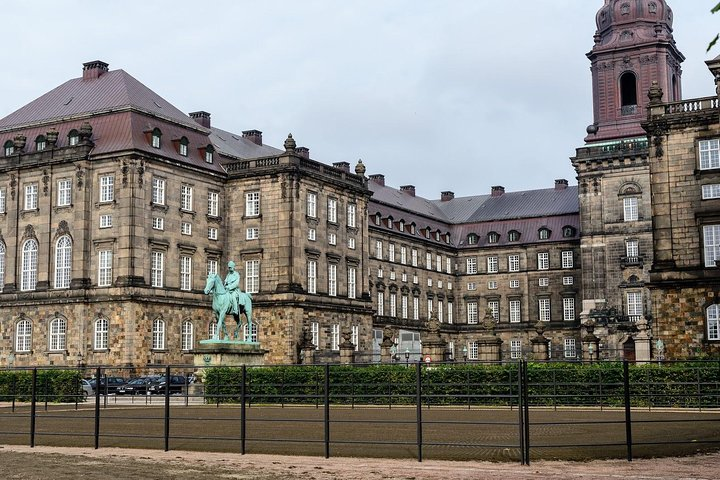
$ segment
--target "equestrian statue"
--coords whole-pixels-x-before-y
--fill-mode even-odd
[[[242,340],[240,334],[243,324],[240,318],[241,313],[245,315],[246,319],[247,331],[251,333],[252,321],[252,297],[240,289],[240,275],[235,270],[235,261],[228,261],[228,272],[223,282],[218,274],[209,274],[204,293],[213,295],[212,308],[217,321],[217,325],[212,340],[230,340],[226,327],[225,320],[226,315],[232,315],[237,324],[232,340]]]

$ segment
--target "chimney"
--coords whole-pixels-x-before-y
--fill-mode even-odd
[[[455,195],[454,192],[450,191],[443,191],[445,192],[441,192],[441,201],[443,202],[453,200]]]
[[[565,179],[556,179],[555,182],[555,190],[562,190],[567,189],[568,185],[568,181]]]
[[[400,189],[401,191],[406,193],[414,197],[415,197],[415,186],[413,185],[404,185],[406,186],[401,186]]]
[[[294,150],[299,156],[306,159],[310,159],[309,149],[306,147],[298,147]]]
[[[251,141],[257,145],[262,145],[262,132],[258,130],[247,130],[242,132],[243,136],[243,138],[245,138]]]
[[[207,128],[211,128],[211,120],[210,118],[211,114],[207,112],[203,111],[193,112],[189,113],[189,116],[194,119],[195,122]]]
[[[505,192],[505,188],[502,186],[492,186],[491,189],[491,196],[493,197],[497,197],[502,196]]]
[[[381,186],[385,186],[385,179],[384,175],[380,174],[373,174],[369,176],[370,180]]]
[[[333,166],[345,172],[350,172],[350,164],[347,162],[342,161],[344,162],[337,162],[333,163]]]
[[[89,62],[83,64],[83,80],[89,80],[99,78],[103,74],[109,71],[109,64],[98,60]]]

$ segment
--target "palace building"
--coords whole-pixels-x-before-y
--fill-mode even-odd
[[[434,344],[433,359],[502,360],[533,358],[544,360],[680,358],[717,351],[720,344],[720,276],[716,275],[720,249],[720,123],[717,97],[682,101],[680,64],[684,59],[672,39],[672,12],[664,0],[637,2],[607,0],[597,15],[597,29],[590,54],[595,119],[573,159],[578,187],[561,178],[544,189],[510,193],[495,185],[487,193],[461,198],[446,190],[436,200],[417,197],[414,186],[386,187],[383,174],[366,174],[366,164],[318,162],[289,135],[279,148],[265,144],[260,130],[231,133],[213,126],[209,112],[184,113],[129,74],[98,60],[83,65],[82,76],[70,80],[0,120],[0,346],[0,366],[61,365],[147,366],[193,362],[193,350],[215,330],[210,298],[203,293],[209,273],[225,274],[228,260],[236,261],[243,289],[253,296],[255,324],[244,331],[245,339],[262,343],[266,363],[339,362],[370,362],[423,359]],[[720,62],[709,62],[713,75],[720,79]]]

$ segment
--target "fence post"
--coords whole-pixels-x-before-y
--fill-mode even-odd
[[[97,449],[99,448],[100,422],[100,379],[101,371],[100,367],[97,367],[96,371],[95,380],[96,378],[95,387],[95,414],[94,437],[94,448]]]
[[[422,409],[422,363],[419,359],[416,365],[416,426],[417,438],[418,462],[422,462],[423,452],[422,453],[423,441]]]
[[[15,410],[16,401],[17,389],[17,375],[13,375],[12,390],[12,411],[14,414]]]
[[[36,416],[36,399],[37,377],[37,368],[33,368],[31,390],[31,401],[30,424],[30,447],[34,449],[35,443],[35,438]]]
[[[518,388],[517,392],[518,398],[517,397],[518,407],[518,417],[519,439],[519,445],[521,460],[521,465],[525,465],[525,437],[524,433],[525,431],[523,423],[524,423],[523,403],[523,373],[522,362],[518,362],[518,375],[517,384]]]
[[[165,395],[164,418],[164,449],[166,452],[169,451],[170,419],[170,386],[171,382],[170,371],[170,366],[167,364],[165,372],[166,383],[165,388]]]
[[[523,424],[524,426],[525,464],[530,466],[530,430],[529,407],[529,389],[528,368],[528,364],[526,360],[522,360],[523,368],[523,378],[522,376],[523,386],[522,390],[523,392]]]
[[[625,414],[626,435],[627,459],[631,463],[633,459],[632,446],[632,430],[631,407],[630,382],[629,379],[629,364],[627,360],[623,360],[623,384],[624,392]]]
[[[241,428],[241,454],[245,455],[246,441],[246,389],[247,369],[246,364],[243,364],[241,371]]]
[[[330,458],[330,378],[330,364],[326,362],[324,370],[324,432],[325,454],[325,458]]]

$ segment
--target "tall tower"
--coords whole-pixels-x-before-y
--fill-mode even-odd
[[[648,91],[655,81],[665,93],[665,102],[681,99],[681,62],[685,59],[677,49],[672,34],[673,13],[665,0],[606,0],[596,16],[597,27],[592,51],[587,55],[591,63],[593,90],[594,122],[587,128],[586,145],[577,149],[576,156],[571,159],[578,176],[581,225],[581,252],[583,271],[583,307],[581,322],[592,317],[604,324],[594,332],[600,336],[606,358],[634,358],[638,323],[651,322],[650,296],[647,287],[653,257],[650,170],[647,136],[641,124],[647,120]],[[648,344],[646,337],[642,356],[647,356]]]
[[[605,4],[596,15],[597,30],[594,36],[594,47],[587,55],[591,62],[593,91],[594,123],[588,127],[585,142],[593,142],[640,136],[645,133],[639,124],[647,118],[647,93],[653,81],[657,81],[666,96],[662,101],[676,101],[681,99],[681,67],[684,57],[677,49],[672,33],[673,12],[664,0],[605,0]]]

